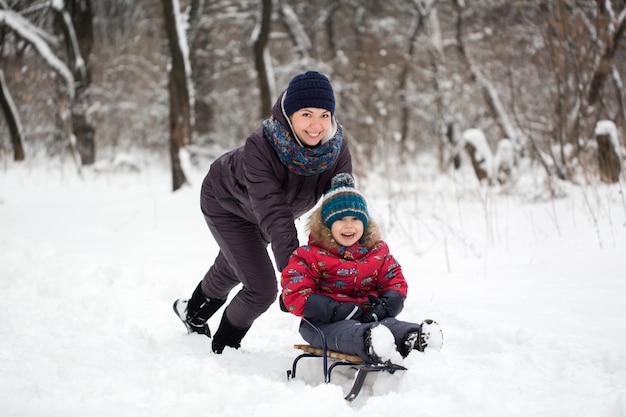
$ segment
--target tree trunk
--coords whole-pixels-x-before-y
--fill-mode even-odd
[[[178,3],[173,0],[163,0],[166,32],[168,37],[171,57],[171,67],[169,73],[170,117],[170,151],[173,191],[177,190],[187,183],[180,156],[181,152],[191,141],[191,114],[187,72],[185,57],[180,45],[178,26],[178,11],[173,7]]]
[[[489,173],[485,170],[484,165],[484,157],[479,154],[475,145],[470,142],[466,142],[464,146],[470,158],[471,163],[478,180],[481,182],[484,180],[490,183],[490,178]]]
[[[272,101],[270,85],[268,74],[269,73],[266,60],[266,49],[271,28],[272,0],[263,0],[262,5],[262,18],[259,31],[258,36],[254,42],[254,49],[255,65],[257,70],[260,90],[260,117],[265,118],[269,113],[272,105]]]
[[[423,17],[418,9],[416,15],[413,29],[408,40],[409,46],[401,73],[399,83],[401,115],[400,118],[400,130],[401,132],[400,141],[402,145],[402,157],[406,157],[409,152],[408,146],[409,134],[410,108],[407,97],[408,95],[408,80],[411,70],[413,67],[413,60],[415,52],[415,43],[421,28]]]
[[[91,4],[89,0],[82,1],[68,0],[65,5],[57,4],[52,6],[55,16],[55,21],[59,31],[63,33],[64,43],[68,58],[68,65],[72,70],[75,86],[74,96],[70,106],[71,118],[71,125],[70,138],[75,142],[71,144],[79,156],[81,165],[92,165],[95,161],[94,127],[88,122],[86,115],[88,105],[85,92],[89,83],[89,78],[86,65],[87,58],[90,52],[93,41],[93,28]],[[66,119],[62,115],[60,119]]]
[[[18,113],[6,84],[3,71],[0,68],[0,106],[5,116],[8,125],[15,161],[21,161],[25,159],[25,153],[22,145],[23,139],[23,133]]]
[[[93,126],[88,120],[86,116],[86,110],[84,105],[78,105],[74,103],[72,111],[72,121],[73,133],[76,139],[76,150],[80,157],[81,165],[90,165],[95,163],[96,151],[95,134],[95,130]],[[76,98],[80,97],[80,101],[86,100],[83,94],[79,94]]]
[[[74,72],[76,83],[76,95],[72,107],[72,124],[76,141],[76,149],[80,156],[82,165],[90,165],[95,163],[96,155],[95,129],[88,116],[88,110],[89,104],[87,94],[91,79],[87,63],[93,46],[93,14],[90,0],[69,0],[66,4],[75,32],[79,34],[77,49],[69,54],[75,63]]]
[[[71,118],[72,133],[75,138],[75,148],[79,156],[81,165],[90,165],[94,163],[96,150],[95,141],[95,129],[88,119],[87,114],[88,103],[86,92],[90,83],[90,79],[87,67],[87,62],[93,43],[93,15],[90,0],[79,1],[69,0],[65,4],[65,9],[55,10],[57,14],[57,22],[64,35],[69,61],[73,63],[73,71],[76,88],[74,100],[71,105],[72,120]]]
[[[596,139],[598,146],[598,159],[600,175],[600,179],[605,183],[610,184],[618,182],[620,173],[621,172],[620,159],[616,149],[612,145],[609,134],[596,134]]]

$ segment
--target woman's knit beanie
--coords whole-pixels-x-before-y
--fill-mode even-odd
[[[369,216],[365,199],[361,193],[355,187],[355,182],[353,177],[348,173],[341,173],[334,176],[331,181],[331,188],[325,195],[322,205],[321,211],[322,219],[328,228],[331,229],[334,222],[348,216],[352,216],[356,217],[362,221],[364,226],[364,230],[367,230]]]
[[[322,74],[316,71],[308,71],[294,77],[290,82],[287,88],[283,102],[284,109],[288,117],[300,109],[309,107],[326,109],[333,115],[335,111],[335,99],[333,89],[328,78]]]

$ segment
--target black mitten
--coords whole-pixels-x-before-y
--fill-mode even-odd
[[[361,322],[365,323],[377,321],[387,317],[394,317],[402,311],[404,300],[400,292],[393,290],[384,291],[379,298],[371,294],[367,296],[371,305],[370,309],[365,312],[361,318]]]
[[[404,302],[402,295],[398,291],[394,290],[387,290],[381,294],[380,298],[384,304],[388,317],[394,317],[398,315],[402,311]]]
[[[359,305],[352,303],[346,303],[348,302],[340,303],[338,301],[338,305],[335,310],[335,311],[331,320],[333,322],[352,319],[355,320],[359,320],[362,314],[362,309]]]
[[[372,294],[371,293],[368,297],[370,304],[370,308],[365,312],[361,318],[361,322],[366,323],[378,321],[389,316],[388,315],[383,299],[377,297]]]
[[[353,319],[357,320],[361,317],[362,311],[361,307],[356,304],[350,303],[341,303],[327,296],[319,294],[311,294],[307,299],[304,310],[304,316],[309,319],[326,323],[339,321],[349,319]]]

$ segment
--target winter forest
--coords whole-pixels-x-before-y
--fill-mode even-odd
[[[624,38],[626,7],[622,1],[421,1],[251,1],[163,0],[41,1],[5,0],[0,2],[0,32],[2,116],[0,122],[2,159],[19,161],[43,154],[47,158],[73,158],[78,169],[145,150],[171,159],[173,190],[185,183],[185,163],[205,158],[242,143],[253,128],[269,114],[270,106],[294,74],[311,67],[329,75],[335,87],[338,101],[338,116],[354,146],[359,173],[394,172],[416,163],[418,155],[431,154],[437,159],[440,172],[471,163],[480,181],[507,184],[523,160],[541,167],[548,181],[588,182],[599,179],[610,184],[619,181],[626,111],[623,82],[626,66]]]
[[[0,407],[1,416],[250,416],[282,415],[311,416],[416,415],[428,417],[623,417],[626,413],[626,261],[626,199],[624,192],[626,145],[626,1],[617,0],[0,0]],[[199,209],[200,184],[214,158],[241,144],[269,113],[273,103],[293,76],[310,68],[328,75],[336,93],[336,114],[352,152],[355,179],[408,281],[409,294],[400,317],[409,320],[436,319],[444,331],[443,350],[412,353],[402,363],[407,371],[369,376],[358,399],[344,401],[355,375],[350,368],[334,371],[332,382],[325,383],[317,359],[300,361],[297,378],[286,380],[299,342],[298,319],[273,305],[253,324],[240,349],[213,354],[207,337],[188,333],[172,311],[173,300],[190,294],[219,251]],[[296,220],[300,243],[307,241],[306,216]],[[208,323],[215,330],[220,313]]]

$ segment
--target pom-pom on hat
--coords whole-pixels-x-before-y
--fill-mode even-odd
[[[367,230],[369,216],[365,199],[361,193],[355,187],[355,182],[353,177],[347,173],[341,173],[334,176],[331,182],[331,188],[325,195],[321,209],[322,219],[328,228],[332,228],[334,222],[346,216],[352,216],[356,217],[362,221],[364,226],[364,230]]]
[[[335,99],[333,89],[327,77],[316,71],[308,71],[294,77],[290,82],[287,88],[283,102],[283,107],[288,117],[300,109],[309,107],[326,109],[333,115],[335,111]]]

